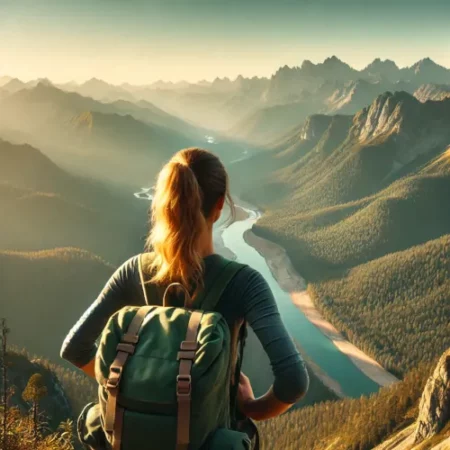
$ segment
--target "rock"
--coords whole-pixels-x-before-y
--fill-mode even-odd
[[[420,442],[439,433],[450,418],[450,349],[448,349],[441,358],[433,374],[428,380],[420,402],[419,411],[414,439],[416,443]]]

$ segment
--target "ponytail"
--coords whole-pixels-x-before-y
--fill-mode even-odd
[[[197,250],[197,243],[205,225],[205,218],[202,212],[202,205],[203,201],[201,189],[194,173],[191,168],[180,159],[172,159],[162,170],[159,175],[151,208],[151,218],[153,226],[146,245],[155,253],[149,270],[154,274],[150,281],[156,283],[166,283],[177,281],[189,288],[192,284],[201,285],[203,269],[201,256]]]

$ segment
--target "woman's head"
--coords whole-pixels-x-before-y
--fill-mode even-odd
[[[159,173],[151,209],[151,222],[152,228],[148,238],[146,248],[154,252],[151,269],[154,274],[152,281],[158,283],[166,283],[176,281],[188,286],[192,283],[200,285],[203,267],[202,262],[201,245],[206,236],[211,238],[213,223],[219,218],[224,202],[228,202],[233,212],[233,206],[229,191],[227,172],[219,158],[208,151],[196,148],[189,148],[177,152]]]

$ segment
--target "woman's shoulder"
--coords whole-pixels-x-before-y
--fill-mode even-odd
[[[241,264],[242,267],[240,269],[234,277],[230,285],[231,290],[235,291],[239,291],[243,295],[248,296],[248,294],[253,294],[258,291],[262,291],[270,289],[266,280],[262,274],[258,270],[247,264]]]

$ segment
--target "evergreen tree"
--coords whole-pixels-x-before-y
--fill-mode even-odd
[[[31,376],[25,389],[22,395],[23,399],[27,402],[32,403],[32,422],[33,426],[34,448],[36,448],[38,435],[39,421],[39,414],[38,407],[39,403],[47,394],[47,388],[45,385],[44,380],[41,374],[37,373]]]

